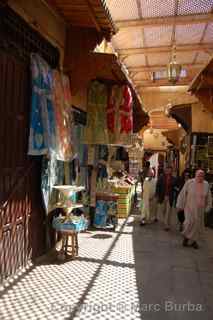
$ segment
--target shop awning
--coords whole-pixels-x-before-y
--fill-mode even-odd
[[[183,104],[179,105],[174,105],[169,111],[170,116],[175,119],[178,123],[180,123],[183,128],[186,132],[189,132],[191,130],[192,126],[192,115],[191,104]]]
[[[175,129],[177,130],[171,130],[162,132],[163,135],[167,138],[168,142],[172,144],[176,147],[178,148],[179,146],[179,129]]]
[[[203,103],[204,107],[208,109],[212,112],[213,112],[213,57],[212,57],[205,67],[204,67],[196,77],[191,84],[189,88],[189,91],[193,94]]]
[[[69,1],[65,0],[46,0],[47,3],[53,8],[62,16],[63,16],[65,20],[69,25],[87,28],[95,28],[99,32],[103,34],[109,40],[114,33],[115,35],[116,29],[108,9],[106,5],[105,0],[73,0]]]

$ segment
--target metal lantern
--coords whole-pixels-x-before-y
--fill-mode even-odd
[[[182,66],[176,62],[175,45],[173,48],[172,60],[168,65],[167,69],[168,77],[168,81],[173,83],[174,85],[179,79],[181,74]]]
[[[167,71],[168,75],[168,80],[174,84],[179,80],[182,68],[182,66],[175,61],[173,61],[169,63]]]

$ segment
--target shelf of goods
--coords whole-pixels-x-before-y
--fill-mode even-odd
[[[135,185],[130,185],[128,186],[114,186],[112,189],[112,191],[116,194],[118,194],[117,209],[117,214],[118,218],[126,218],[130,214],[132,206],[133,197],[135,189]]]

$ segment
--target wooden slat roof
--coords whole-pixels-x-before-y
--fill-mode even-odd
[[[104,0],[47,0],[46,2],[60,14],[65,20],[69,25],[90,28],[96,28],[98,32],[103,33],[106,37],[110,38],[112,34],[115,34],[116,30],[110,14],[108,9]]]
[[[181,77],[175,85],[182,86],[188,87],[196,75],[205,65],[210,57],[213,53],[213,0],[125,0],[106,0],[109,9],[116,26],[119,30],[112,38],[112,44],[119,57],[128,70],[130,77],[142,99],[146,96],[144,92],[148,89],[159,88],[163,87],[174,86],[173,82],[168,82],[167,67],[172,58],[175,46],[176,60],[183,67]],[[173,118],[169,120],[164,117],[159,117],[153,114],[149,114],[151,119],[157,128],[175,129],[176,125]],[[159,98],[159,107],[163,106],[164,100]],[[168,92],[174,90],[178,87],[168,88]],[[153,111],[151,101],[148,109]],[[171,101],[174,97],[171,93]]]
[[[209,89],[209,88],[213,89],[213,55],[212,57],[204,67],[198,74],[192,82],[189,88],[189,91],[194,92],[201,89]]]

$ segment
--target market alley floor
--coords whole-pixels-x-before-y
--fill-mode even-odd
[[[125,319],[192,320],[200,319],[207,320],[213,320],[213,251],[205,241],[199,250],[181,247],[181,238],[177,231],[165,232],[160,223],[143,227],[139,226],[137,216],[132,215],[125,221],[121,220],[116,232],[98,231],[93,231],[80,234],[80,249],[79,256],[76,260],[59,263],[50,260],[34,267],[21,277],[17,283],[10,286],[1,294],[0,305],[0,320],[61,319],[78,319],[99,320],[109,319],[114,320]],[[213,230],[208,229],[207,236],[213,240]]]

